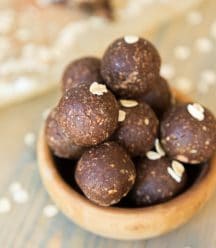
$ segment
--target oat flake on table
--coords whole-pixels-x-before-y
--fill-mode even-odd
[[[175,69],[173,65],[165,63],[164,62],[161,66],[160,72],[161,76],[162,76],[167,79],[172,79],[175,75]]]
[[[34,145],[36,140],[36,135],[32,132],[30,132],[26,134],[24,138],[24,141],[25,145],[30,147]]]
[[[198,38],[195,42],[195,46],[198,51],[202,53],[208,53],[212,51],[213,49],[213,44],[211,40],[207,37],[202,37]]]
[[[207,70],[203,70],[201,73],[201,79],[200,79],[204,84],[208,84],[211,85],[216,83],[216,73],[215,71],[210,69],[205,69]]]
[[[50,218],[55,216],[56,214],[57,216],[58,211],[57,207],[54,205],[50,205],[52,204],[45,206],[43,210],[43,212],[44,216]]]
[[[186,17],[188,23],[192,25],[198,25],[202,23],[203,19],[202,13],[199,11],[193,10],[189,12]]]
[[[181,60],[185,60],[188,59],[191,53],[190,48],[187,46],[180,45],[178,46],[174,49],[174,54],[176,58],[177,59]]]
[[[12,197],[15,203],[22,204],[26,203],[28,201],[29,197],[27,191],[23,189],[21,189],[13,193]]]
[[[14,194],[22,189],[22,185],[18,182],[17,181],[12,183],[11,183],[9,187],[9,192],[13,195]]]
[[[10,212],[11,208],[11,204],[8,198],[4,197],[3,197],[1,198],[0,199],[0,214],[2,214]]]

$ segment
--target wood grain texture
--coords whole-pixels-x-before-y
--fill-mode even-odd
[[[216,244],[216,224],[215,220],[216,216],[215,212],[216,206],[216,194],[198,215],[197,215],[187,224],[173,232],[158,238],[146,241],[128,242],[124,242],[100,238],[83,230],[71,222],[60,213],[54,217],[49,219],[43,216],[43,207],[51,202],[41,182],[35,160],[35,150],[25,146],[23,140],[26,133],[32,131],[38,133],[42,120],[41,114],[44,109],[53,105],[58,98],[58,94],[55,92],[31,101],[9,108],[1,110],[0,115],[0,154],[1,162],[0,185],[0,197],[7,197],[11,199],[8,188],[10,184],[15,181],[20,181],[29,194],[29,199],[28,203],[21,205],[16,204],[12,202],[12,209],[10,213],[0,215],[0,247],[31,248],[69,248],[73,247],[80,248],[124,248],[182,248],[189,246],[192,248],[204,248],[202,247],[214,248]],[[194,82],[191,95],[207,106],[216,114],[216,88],[213,84],[207,94],[200,94],[197,90],[197,86],[200,79],[201,72],[205,69],[210,69],[216,72],[216,65],[215,61],[216,53],[215,47],[210,53],[202,54],[198,53],[194,45],[197,38],[209,36],[210,29],[210,25],[215,18],[216,7],[214,0],[207,0],[201,8],[205,21],[200,25],[192,27],[185,22],[185,17],[180,18],[174,22],[168,23],[162,26],[159,31],[155,33],[150,37],[157,45],[162,55],[163,62],[172,64],[175,68],[176,72],[171,84],[175,85],[178,78],[184,76]],[[191,55],[189,59],[185,61],[176,60],[173,54],[173,51],[177,45],[188,45],[191,49]],[[216,40],[210,38],[214,45]]]

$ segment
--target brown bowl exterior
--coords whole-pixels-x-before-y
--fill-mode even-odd
[[[128,209],[130,208],[105,207],[101,207],[94,204],[88,200],[82,195],[77,192],[64,181],[57,170],[51,153],[45,140],[44,129],[42,129],[38,141],[38,147],[37,152],[39,169],[44,184],[48,192],[61,211],[74,222],[85,229],[101,236],[117,239],[128,240],[145,239],[161,235],[174,229],[185,223],[200,209],[201,209],[213,193],[216,186],[216,155],[212,158],[208,169],[203,176],[186,191],[168,202],[149,207]],[[177,92],[177,99],[185,101],[189,99]]]

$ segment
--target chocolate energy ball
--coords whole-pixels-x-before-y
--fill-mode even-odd
[[[132,187],[134,183],[136,175],[135,167],[132,161],[123,148],[114,142],[106,142],[90,149],[83,154],[78,163],[75,172],[75,179],[78,185],[81,189],[87,198],[99,205],[104,206],[109,206],[115,204],[120,201],[122,197],[126,196],[126,195]]]
[[[102,142],[111,136],[115,130],[117,126],[118,122],[118,115],[119,109],[118,104],[113,94],[107,89],[105,85],[94,82],[89,86],[83,85],[79,87],[69,90],[64,94],[59,103],[58,121],[64,132],[76,145],[81,146],[87,146],[96,145]]]
[[[85,149],[83,147],[75,145],[71,141],[63,132],[56,119],[57,112],[58,112],[57,108],[56,108],[52,110],[47,119],[46,122],[45,130],[46,140],[50,148],[56,156],[63,158],[76,159],[80,158]]]
[[[170,161],[168,158],[164,157],[157,160],[150,160],[146,158],[141,159],[138,163],[136,168],[137,170],[137,175],[134,186],[128,196],[132,203],[137,206],[145,206],[152,205],[164,202],[172,198],[183,190],[186,185],[187,181],[187,175],[185,171],[184,166],[180,163],[176,161]]]
[[[210,111],[200,105],[196,103],[184,103],[172,107],[165,115],[161,123],[161,133],[162,143],[164,148],[169,156],[182,162],[194,164],[202,163],[211,158],[216,149],[216,121],[214,117]]]
[[[159,78],[157,84],[153,84],[151,90],[149,91],[138,99],[139,101],[143,102],[143,101],[150,105],[157,115],[157,116],[161,117],[171,104],[171,92],[169,86],[167,82],[164,78],[160,77]]]
[[[114,136],[115,140],[120,144],[133,156],[142,156],[153,147],[156,136],[157,136],[159,123],[157,118],[155,114],[152,110],[147,104],[143,103],[139,103],[133,100],[125,100],[121,99],[120,101],[122,114],[123,112],[125,117],[119,120],[119,127],[116,132]]]
[[[112,91],[118,95],[124,97],[132,97],[139,96],[148,92],[158,80],[161,61],[158,53],[154,46],[148,41],[142,38],[134,36],[126,36],[123,38],[118,39],[111,44],[106,51],[103,57],[101,67],[101,73],[105,81]]]
[[[83,58],[75,60],[67,66],[63,74],[62,81],[62,87],[64,92],[69,89],[72,88],[79,86],[82,84],[87,85],[89,85],[94,82],[103,82],[102,78],[100,74],[100,65],[101,63],[99,59],[94,57],[83,57]]]

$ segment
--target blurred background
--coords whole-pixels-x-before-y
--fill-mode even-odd
[[[98,1],[93,5],[82,5],[79,0],[0,0],[0,156],[1,162],[0,185],[0,247],[49,247],[53,248],[60,247],[132,247],[153,248],[161,247],[189,248],[216,247],[216,224],[215,220],[216,194],[199,214],[194,217],[188,224],[169,234],[152,240],[131,242],[125,242],[110,240],[98,237],[83,230],[69,221],[66,217],[61,214],[44,189],[38,172],[36,158],[36,143],[39,130],[50,109],[58,101],[61,76],[64,66],[70,61],[81,56],[94,55],[101,57],[108,44],[121,35],[134,34],[142,36],[150,40],[157,46],[162,58],[162,64],[161,73],[172,85],[206,106],[216,115],[216,0],[185,0],[181,1],[173,0],[118,0]]]

